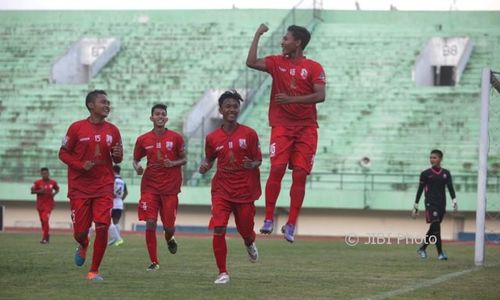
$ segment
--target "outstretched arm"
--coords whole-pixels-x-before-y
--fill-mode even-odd
[[[262,34],[263,34],[269,30],[269,29],[265,24],[261,24],[257,30],[255,34],[247,56],[246,65],[251,68],[262,71],[266,72],[268,70],[267,69],[264,58],[257,58],[257,52],[259,40]]]

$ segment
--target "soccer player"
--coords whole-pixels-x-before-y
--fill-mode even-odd
[[[175,223],[178,205],[178,197],[182,182],[182,173],[181,166],[187,162],[183,137],[178,133],[165,127],[168,121],[167,114],[167,106],[163,104],[157,104],[152,107],[150,119],[154,128],[138,137],[135,145],[133,166],[138,175],[143,175],[141,183],[141,196],[138,206],[138,216],[140,221],[146,221],[146,244],[151,263],[147,270],[152,271],[159,269],[159,261],[157,255],[157,244],[156,233],[158,212],[160,215],[169,252],[173,254],[177,252],[177,243],[174,237],[175,229]],[[147,156],[147,166],[145,170],[140,164],[140,160]]]
[[[226,91],[218,98],[219,110],[223,117],[223,125],[211,133],[206,137],[205,154],[206,156],[199,168],[200,174],[204,174],[212,167],[213,163],[217,158],[217,170],[212,180],[211,195],[212,209],[212,216],[208,227],[213,230],[213,250],[219,272],[214,284],[224,284],[229,282],[229,275],[226,268],[227,247],[225,237],[227,224],[232,211],[234,215],[237,229],[244,241],[250,262],[256,262],[258,258],[258,252],[255,242],[254,222],[255,210],[254,201],[260,197],[261,193],[259,168],[262,158],[257,133],[249,127],[236,123],[240,110],[240,102],[244,99],[235,91]]]
[[[426,248],[431,243],[435,243],[437,250],[439,260],[447,260],[448,258],[442,249],[441,234],[441,229],[440,225],[446,212],[446,193],[445,188],[447,187],[452,199],[452,206],[455,212],[458,208],[454,187],[452,183],[452,178],[451,174],[448,170],[441,167],[441,162],[443,158],[443,154],[441,150],[433,149],[430,154],[430,161],[431,167],[420,174],[420,181],[412,213],[412,217],[416,217],[418,210],[418,204],[423,191],[425,191],[425,213],[426,221],[430,226],[427,232],[422,245],[417,250],[418,255],[423,259],[427,258]]]
[[[89,117],[71,124],[60,148],[59,159],[68,165],[68,198],[70,199],[71,215],[73,223],[74,238],[79,244],[74,257],[76,266],[80,266],[84,264],[89,243],[88,233],[93,221],[95,225],[95,242],[94,240],[92,263],[86,278],[92,281],[102,281],[103,277],[99,273],[99,268],[107,246],[108,238],[108,229],[110,222],[110,212],[113,206],[113,196],[114,180],[113,163],[121,163],[123,156],[123,151],[121,137],[119,130],[116,126],[106,121],[111,108],[106,92],[102,90],[95,90],[88,93],[85,100],[85,104],[90,113]]]
[[[305,57],[303,53],[310,39],[310,34],[306,28],[294,25],[289,27],[281,42],[282,54],[268,56],[264,58],[257,58],[257,50],[260,36],[268,31],[268,27],[263,24],[257,29],[250,47],[246,63],[248,67],[268,73],[273,77],[269,109],[269,123],[271,127],[270,152],[271,168],[265,190],[266,207],[265,220],[260,232],[269,235],[274,229],[273,221],[276,202],[281,189],[281,182],[287,167],[292,170],[292,185],[290,191],[290,206],[287,224],[281,229],[285,239],[289,242],[294,242],[295,225],[304,199],[306,179],[312,169],[314,157],[317,147],[317,118],[316,103],[325,101],[325,86],[326,82],[325,73],[321,65],[314,61]]]
[[[59,187],[56,181],[50,178],[49,169],[45,167],[40,169],[40,174],[42,178],[34,182],[31,188],[31,194],[36,194],[37,196],[36,206],[38,211],[42,229],[42,239],[40,242],[41,244],[45,244],[49,243],[49,220],[51,212],[54,207],[54,197],[59,191]]]
[[[127,186],[125,182],[120,175],[121,169],[119,165],[114,165],[113,168],[115,177],[114,186],[114,192],[113,207],[111,212],[112,222],[109,228],[110,242],[109,240],[108,245],[112,245],[119,246],[124,243],[123,239],[120,234],[120,227],[119,222],[123,211],[124,205],[123,203],[128,194]]]

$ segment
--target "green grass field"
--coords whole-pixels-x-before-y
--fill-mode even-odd
[[[381,299],[392,297],[396,299],[422,299],[432,297],[436,299],[499,299],[500,291],[498,279],[500,275],[500,246],[488,246],[486,259],[489,266],[475,269],[473,263],[473,246],[453,243],[445,244],[445,249],[450,259],[444,262],[437,260],[434,247],[429,248],[429,260],[423,261],[417,258],[414,245],[361,245],[350,247],[340,240],[301,240],[300,236],[294,244],[259,236],[257,243],[260,253],[260,261],[254,265],[248,262],[241,239],[234,237],[228,239],[228,267],[232,280],[227,286],[217,286],[213,284],[217,271],[212,253],[211,238],[178,237],[179,251],[175,256],[167,252],[165,242],[158,236],[161,269],[155,272],[147,272],[148,260],[143,235],[127,235],[125,244],[119,247],[109,247],[100,271],[106,281],[99,283],[88,282],[85,278],[89,266],[91,251],[84,267],[78,268],[72,263],[75,245],[70,234],[54,234],[49,245],[39,245],[39,233],[0,233],[0,299],[102,299],[106,298],[127,299],[352,299],[362,298]],[[426,287],[418,287],[427,283]]]

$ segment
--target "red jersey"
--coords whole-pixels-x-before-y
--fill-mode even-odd
[[[182,175],[181,166],[166,168],[164,165],[165,158],[172,161],[180,159],[185,150],[184,140],[180,134],[174,131],[168,129],[161,135],[154,134],[154,131],[150,131],[138,137],[134,149],[134,160],[139,161],[146,156],[147,158],[147,165],[141,181],[141,192],[166,195],[179,194],[182,182]]]
[[[50,179],[46,181],[42,179],[39,179],[34,182],[32,186],[32,190],[43,190],[43,193],[37,193],[36,201],[37,205],[37,209],[48,207],[53,207],[54,201],[53,192],[59,190],[59,186],[55,180]]]
[[[320,64],[304,57],[294,60],[282,55],[273,55],[265,57],[265,63],[267,68],[267,72],[273,77],[268,118],[269,116],[269,123],[271,127],[280,126],[311,126],[318,127],[317,120],[316,104],[278,104],[274,101],[277,93],[284,93],[290,96],[300,96],[314,93],[313,84],[326,84],[325,72]]]
[[[112,166],[113,162],[118,163],[122,161],[122,157],[112,157],[111,153],[114,146],[122,144],[120,132],[116,126],[106,121],[99,124],[92,123],[87,119],[75,122],[71,125],[68,130],[59,153],[59,159],[68,165],[68,196],[70,199],[85,198],[94,198],[104,196],[109,196],[113,199],[114,191],[114,174]],[[96,164],[86,172],[83,166],[86,161],[92,161]]]
[[[253,169],[247,169],[243,167],[243,160],[245,156],[254,161],[261,161],[262,157],[257,133],[251,128],[240,124],[238,124],[236,129],[231,133],[227,133],[220,127],[208,135],[206,139],[205,151],[207,159],[211,161],[217,159],[217,170],[212,180],[212,198],[221,198],[231,202],[242,203],[253,202],[259,198],[261,194],[260,175],[259,168]]]

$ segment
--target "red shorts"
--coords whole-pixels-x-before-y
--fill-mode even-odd
[[[71,215],[74,231],[76,233],[86,232],[92,225],[92,221],[96,223],[102,223],[108,225],[110,224],[111,212],[113,205],[113,198],[110,196],[101,196],[103,197],[89,198],[84,198],[70,199]]]
[[[287,127],[280,126],[276,127],[272,127],[269,152],[270,154],[271,166],[287,164],[290,169],[297,167],[304,169],[309,174],[312,169],[318,141],[317,128],[309,126],[303,127]]]
[[[236,226],[238,230],[242,236],[246,236],[250,235],[253,231],[254,225],[254,219],[256,210],[255,207],[254,202],[242,203],[237,203],[224,200],[220,198],[213,198],[212,201],[212,209],[211,207],[212,215],[209,224],[209,229],[212,229],[216,227],[227,227],[228,222],[231,212],[233,212],[235,220]]]
[[[177,210],[178,206],[178,194],[168,195],[164,195],[148,193],[142,193],[141,198],[138,205],[138,217],[140,221],[152,220],[156,221],[159,213],[164,227],[174,227],[175,223]]]

